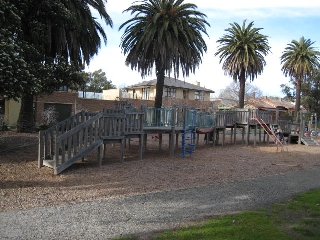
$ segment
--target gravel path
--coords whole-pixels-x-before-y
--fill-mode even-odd
[[[119,197],[67,205],[63,205],[52,207],[38,208],[22,211],[16,211],[0,212],[0,239],[105,239],[131,235],[137,235],[143,239],[147,238],[154,232],[166,229],[179,227],[190,222],[203,219],[210,216],[235,212],[247,209],[255,209],[288,199],[295,194],[320,187],[320,167],[315,169],[305,170],[247,180],[235,181],[230,183],[209,185],[201,187],[188,188],[179,190],[168,191],[125,197]]]

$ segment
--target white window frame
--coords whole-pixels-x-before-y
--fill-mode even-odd
[[[165,96],[168,97],[176,97],[176,88],[172,87],[166,87],[165,92]]]
[[[146,87],[148,88],[142,88],[142,99],[145,100],[149,100],[150,98],[150,87]]]
[[[197,90],[196,92],[195,90],[195,100],[204,100],[204,91]]]

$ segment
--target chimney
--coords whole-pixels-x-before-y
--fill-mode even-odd
[[[265,95],[264,99],[268,99],[267,95],[266,97]]]
[[[200,82],[196,81],[194,84],[194,85],[199,86],[200,86]]]
[[[253,92],[252,96],[254,100],[256,97],[256,92]]]

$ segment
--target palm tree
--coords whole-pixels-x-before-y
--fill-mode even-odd
[[[189,72],[194,73],[196,68],[202,62],[201,58],[203,53],[207,51],[207,46],[201,34],[203,33],[207,35],[206,26],[211,26],[205,19],[206,15],[196,10],[197,6],[190,3],[184,3],[184,0],[142,0],[128,8],[123,12],[130,12],[134,17],[128,20],[121,25],[119,31],[126,26],[124,33],[122,36],[120,45],[123,51],[124,55],[128,54],[125,62],[127,66],[131,65],[132,70],[138,69],[142,77],[151,74],[154,66],[157,78],[156,90],[155,107],[159,109],[162,105],[162,100],[165,74],[169,74],[173,71],[175,77],[179,77],[179,71],[181,67],[183,76],[189,76]]]
[[[315,50],[310,46],[314,43],[310,39],[306,39],[302,36],[299,41],[293,40],[287,46],[281,57],[281,64],[283,64],[281,69],[285,75],[285,76],[289,75],[291,77],[295,79],[296,91],[296,95],[295,112],[296,114],[300,111],[301,85],[302,81],[308,76],[315,72],[319,68],[320,64],[319,62],[320,52]]]
[[[224,60],[222,67],[226,75],[230,75],[233,78],[235,82],[240,81],[239,100],[239,108],[244,108],[245,83],[248,76],[252,82],[256,76],[261,74],[266,63],[264,57],[269,53],[270,49],[266,35],[263,35],[258,32],[263,28],[253,28],[254,23],[250,22],[246,27],[246,20],[244,20],[242,26],[234,22],[230,24],[232,28],[224,29],[227,33],[216,42],[220,44],[216,53],[215,56],[219,55],[220,59],[220,63]]]
[[[92,14],[92,9],[98,12],[107,25],[112,26],[112,21],[106,11],[105,6],[106,0],[85,0],[81,1],[75,0],[64,1],[63,3],[55,1],[44,1],[40,3],[34,0],[24,4],[19,4],[22,24],[18,38],[22,39],[30,45],[31,52],[25,51],[24,58],[29,64],[32,75],[32,79],[27,79],[29,88],[25,88],[21,98],[21,107],[17,127],[20,132],[30,131],[34,127],[33,114],[33,96],[42,93],[52,92],[55,88],[59,86],[59,76],[49,76],[55,74],[46,69],[55,69],[60,64],[67,67],[71,66],[77,71],[84,68],[84,64],[89,64],[90,59],[97,53],[101,43],[101,38],[106,42],[107,38],[103,28]],[[73,81],[71,79],[66,81]]]

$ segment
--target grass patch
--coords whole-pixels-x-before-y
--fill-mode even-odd
[[[218,240],[222,239],[245,240],[255,239],[264,240],[285,240],[298,239],[311,240],[320,239],[320,189],[295,196],[291,200],[278,204],[276,204],[266,209],[255,211],[246,211],[233,215],[228,215],[215,218],[198,225],[194,225],[186,228],[166,231],[149,238],[155,240],[192,240],[194,239],[201,240],[213,239]],[[140,239],[137,237],[121,238],[123,240],[129,240]]]
[[[294,197],[289,201],[274,205],[271,209],[272,209],[271,217],[272,217],[278,225],[280,229],[293,239],[320,239],[320,190],[315,190]]]
[[[155,237],[154,239],[174,239],[178,240],[189,239],[235,239],[259,239],[263,240],[276,239],[287,239],[285,234],[274,225],[270,220],[268,216],[265,211],[258,211],[254,212],[244,212],[234,215],[230,215],[210,220],[201,226],[196,226],[184,229],[180,229],[175,231],[167,231]]]

